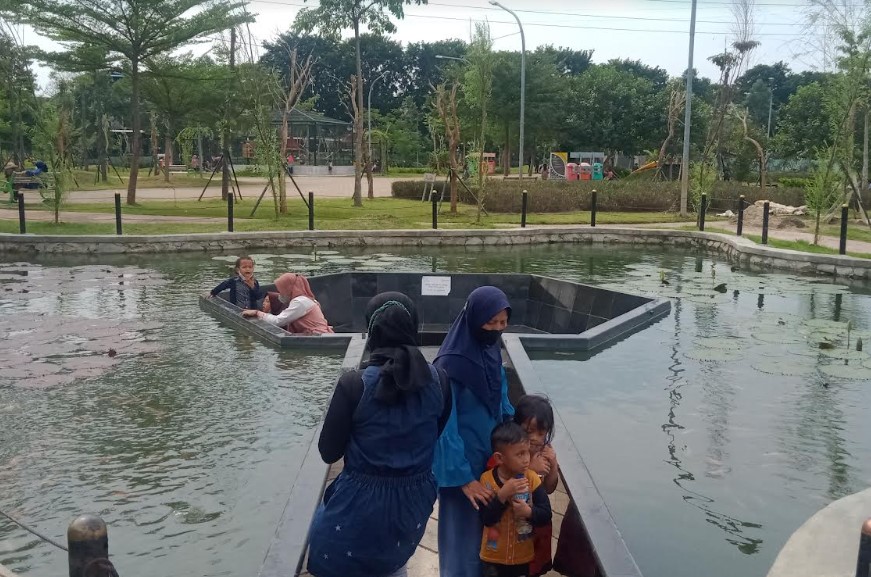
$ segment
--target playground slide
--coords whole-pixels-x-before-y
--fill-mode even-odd
[[[641,166],[635,170],[630,173],[630,176],[652,169],[657,168],[657,161],[653,160]]]

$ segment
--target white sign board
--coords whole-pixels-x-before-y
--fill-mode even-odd
[[[421,279],[421,296],[447,296],[450,294],[451,286],[451,276],[423,276]]]

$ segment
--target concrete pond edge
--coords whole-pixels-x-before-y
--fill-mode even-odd
[[[611,226],[568,226],[564,227],[535,227],[504,229],[333,230],[212,233],[161,235],[98,235],[78,236],[66,235],[0,234],[0,250],[3,254],[80,255],[155,254],[173,252],[199,252],[212,253],[297,247],[339,248],[344,247],[439,247],[455,246],[472,248],[543,244],[636,245],[669,246],[704,250],[721,254],[734,264],[753,269],[774,269],[803,274],[812,274],[849,279],[871,280],[871,260],[847,256],[810,253],[759,245],[742,237],[700,231]]]

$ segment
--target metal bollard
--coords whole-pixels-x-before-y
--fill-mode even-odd
[[[863,524],[861,531],[856,573],[856,577],[871,577],[871,519],[867,519]]]
[[[841,208],[840,238],[839,249],[839,255],[846,255],[847,236],[848,205],[844,203]]]
[[[431,194],[432,208],[432,228],[437,230],[438,226],[438,198],[433,190],[433,193]]]
[[[308,193],[308,229],[313,232],[314,229],[314,194],[311,190]]]
[[[69,577],[106,577],[113,576],[117,577],[117,573],[108,558],[108,536],[106,524],[99,516],[86,514],[78,517],[71,522],[67,530],[69,573]]]
[[[528,192],[525,190],[522,191],[521,222],[521,228],[525,228],[527,219],[528,197]]]
[[[115,193],[114,197],[115,209],[115,213],[116,235],[122,235],[121,205],[121,197],[120,193]]]
[[[234,194],[231,190],[231,194],[228,194],[227,201],[227,226],[228,232],[234,232],[234,213],[233,209],[234,205]]]
[[[738,202],[738,211],[737,230],[736,232],[737,236],[742,236],[743,230],[743,225],[745,202],[745,196],[740,194]]]
[[[763,213],[762,234],[761,243],[765,246],[768,242],[769,214],[770,202],[766,200],[763,205]]]
[[[24,194],[21,190],[18,193],[18,204],[19,226],[19,230],[20,234],[25,234],[26,232],[25,212],[24,201]]]
[[[595,188],[591,192],[591,215],[590,226],[595,228],[596,224],[597,204],[597,192]]]
[[[704,231],[705,225],[705,218],[708,202],[706,193],[702,193],[701,198],[699,217],[698,224],[700,231]]]

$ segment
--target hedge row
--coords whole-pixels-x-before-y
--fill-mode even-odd
[[[671,181],[659,182],[624,180],[594,183],[590,181],[575,182],[530,180],[492,180],[487,184],[485,206],[493,212],[518,213],[521,209],[521,194],[524,189],[528,192],[528,212],[547,213],[590,210],[591,190],[597,189],[598,210],[613,212],[676,211],[679,205],[680,183]],[[710,209],[718,212],[728,209],[737,210],[738,197],[743,194],[748,203],[766,199],[783,204],[798,206],[804,204],[804,191],[800,188],[770,187],[763,193],[759,188],[727,182],[716,182],[708,201]],[[392,185],[392,197],[420,200],[424,188],[423,180],[409,181],[395,181]],[[474,200],[460,184],[459,189],[459,202],[474,204]],[[443,180],[435,183],[434,187],[438,195],[446,184]]]

